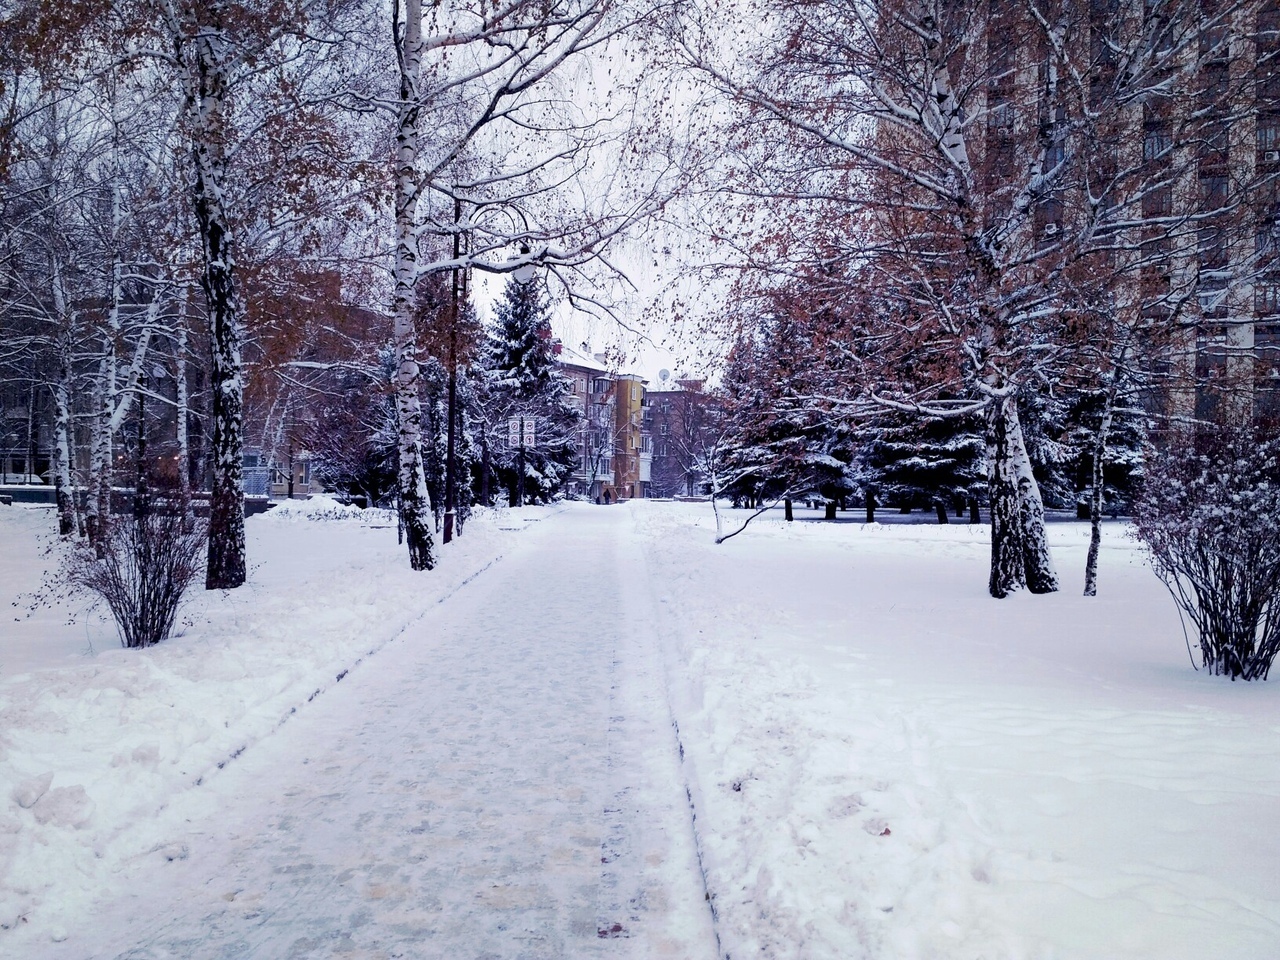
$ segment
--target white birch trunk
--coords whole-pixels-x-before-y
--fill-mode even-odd
[[[100,359],[94,417],[91,434],[86,506],[86,531],[89,541],[96,546],[100,543],[101,526],[110,511],[111,479],[111,460],[113,448],[113,431],[111,426],[116,399],[117,364],[116,359],[116,338],[113,327],[118,330],[118,299],[114,298],[109,314],[107,334],[103,337],[103,353]]]
[[[71,356],[71,328],[73,319],[70,315],[59,257],[55,254],[51,257],[52,279],[52,300],[58,327],[56,350],[57,367],[53,387],[55,413],[54,428],[53,473],[59,532],[60,536],[70,536],[78,531],[77,514],[71,474],[71,406],[70,402]]]
[[[1058,580],[1047,543],[1043,505],[1023,436],[1014,395],[1008,394],[991,400],[987,412],[988,475],[992,536],[989,590],[992,597],[1002,598],[1025,587],[1034,593],[1048,593],[1058,589]]]
[[[175,338],[175,379],[179,489],[184,515],[189,522],[192,516],[192,495],[190,474],[188,421],[189,405],[189,389],[187,375],[188,336],[187,329],[187,301],[184,293],[181,302]]]
[[[204,6],[205,22],[195,25],[188,67],[192,156],[195,175],[193,198],[205,258],[201,284],[206,296],[211,336],[212,469],[206,589],[228,589],[243,585],[246,575],[243,487],[243,370],[241,354],[241,330],[235,276],[234,238],[225,199],[226,149],[226,61],[230,53],[221,20],[228,14],[225,2],[211,2]]]
[[[101,527],[110,513],[111,483],[117,372],[117,352],[121,328],[120,309],[123,298],[120,241],[122,217],[122,176],[119,145],[120,130],[117,87],[111,87],[112,153],[111,254],[112,258],[111,300],[107,318],[107,329],[103,339],[103,355],[99,365],[98,397],[92,426],[86,506],[86,530],[88,538],[98,552],[99,559],[103,556],[100,540]]]
[[[395,395],[398,420],[398,493],[412,570],[429,570],[435,565],[432,511],[426,483],[421,436],[422,414],[419,393],[419,370],[414,320],[416,302],[417,254],[415,223],[418,194],[417,156],[418,150],[419,85],[422,50],[420,0],[404,0],[404,33],[394,38],[399,55],[400,81],[395,167],[395,239],[393,333],[398,366],[395,376]]]
[[[1113,369],[1107,391],[1099,426],[1093,440],[1091,456],[1090,525],[1090,543],[1086,560],[1084,596],[1097,596],[1097,571],[1101,537],[1101,524],[1104,505],[1105,481],[1104,465],[1109,435],[1113,422],[1119,379],[1117,372]]]

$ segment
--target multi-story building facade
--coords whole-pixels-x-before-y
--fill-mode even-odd
[[[649,492],[652,497],[701,496],[708,492],[704,469],[704,454],[712,438],[713,417],[712,396],[705,390],[705,382],[699,379],[671,378],[660,375],[659,381],[648,393],[647,413],[653,454]]]
[[[984,189],[992,199],[1020,184],[1033,204],[1031,249],[1063,249],[1099,274],[1122,278],[1110,309],[1131,312],[1133,328],[1154,320],[1168,363],[1163,400],[1176,415],[1206,417],[1226,394],[1263,415],[1280,415],[1280,57],[1280,1],[1174,3],[1169,0],[1084,0],[1055,7],[1062,29],[1058,40],[1026,5],[1010,0],[987,0],[985,47],[964,108],[979,120],[980,135],[967,137],[971,160],[983,171]],[[1054,82],[1074,66],[1083,85],[1077,92]],[[1048,172],[1041,188],[1021,174],[1031,163]]]
[[[651,441],[645,417],[648,406],[647,381],[635,374],[611,369],[603,356],[574,350],[556,340],[552,349],[573,388],[572,401],[584,417],[578,440],[579,465],[570,482],[570,492],[604,501],[611,501],[649,496],[652,460]]]

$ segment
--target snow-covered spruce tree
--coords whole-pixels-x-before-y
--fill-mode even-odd
[[[1102,449],[1100,494],[1103,512],[1127,514],[1142,479],[1148,413],[1133,405],[1131,397],[1121,394],[1111,402],[1109,411],[1106,387],[1077,393],[1068,398],[1060,441],[1065,469],[1074,489],[1077,504],[1085,504],[1091,495],[1094,449],[1104,416],[1109,416],[1105,425],[1106,439]]]
[[[571,385],[559,368],[554,356],[549,310],[543,286],[537,279],[524,282],[510,279],[499,302],[485,365],[493,402],[489,406],[490,434],[504,432],[508,417],[532,418],[535,422],[535,445],[524,448],[522,465],[519,448],[508,447],[503,436],[490,454],[500,483],[506,486],[511,501],[514,505],[520,485],[519,471],[523,468],[525,497],[545,501],[557,495],[577,464],[576,436],[581,424],[581,414],[570,404]]]
[[[971,497],[982,498],[986,480],[985,443],[981,421],[976,417],[939,418],[886,411],[877,416],[867,432],[872,436],[861,456],[864,483],[871,485],[880,504],[889,507],[924,507],[940,504],[946,507],[967,503]]]
[[[852,441],[841,419],[832,417],[822,402],[824,354],[820,328],[804,312],[788,312],[761,317],[743,332],[730,354],[722,384],[724,434],[720,444],[718,490],[735,501],[757,507],[781,499],[789,508],[791,499],[812,492],[836,502],[853,491],[848,469],[852,458]]]
[[[1195,438],[1174,430],[1157,440],[1153,454],[1161,469],[1148,471],[1134,509],[1136,534],[1150,552],[1153,568],[1195,630],[1203,666],[1212,674],[1245,680],[1266,679],[1280,646],[1280,440],[1274,430],[1264,431],[1252,424],[1206,427]]]
[[[311,453],[313,473],[324,487],[348,497],[363,496],[369,506],[389,506],[395,503],[396,463],[395,411],[390,388],[394,365],[389,351],[383,351],[382,379],[371,378],[360,372],[340,371],[310,405],[312,414],[301,435],[302,444]]]

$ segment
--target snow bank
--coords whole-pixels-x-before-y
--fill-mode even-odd
[[[512,535],[506,513],[472,517],[462,537],[440,551],[441,565],[432,573],[412,573],[391,529],[372,528],[370,512],[312,500],[270,516],[248,518],[250,581],[235,592],[194,592],[179,636],[145,651],[121,650],[113,625],[93,613],[68,626],[66,610],[39,609],[29,617],[19,601],[15,619],[0,628],[0,925],[39,924],[56,937],[63,918],[106,886],[122,861],[139,856],[183,856],[156,827],[156,815],[178,795],[190,791],[382,647],[425,610],[496,559]],[[53,530],[51,509],[0,508],[0,541],[7,545],[0,572],[8,603],[37,586],[45,561],[37,539]]]
[[[316,522],[357,522],[372,525],[395,525],[397,521],[395,511],[378,508],[363,509],[351,504],[344,504],[331,496],[322,494],[305,499],[289,499],[275,503],[262,517],[269,520],[306,520]]]
[[[703,858],[724,949],[729,956],[825,960],[995,960],[1250,960],[1273,955],[1280,936],[1280,840],[1272,824],[1280,795],[1280,688],[1273,684],[1235,685],[1193,671],[1174,609],[1122,525],[1106,526],[1098,598],[1080,597],[1088,525],[1056,523],[1048,528],[1065,586],[1061,594],[994,601],[985,596],[988,527],[785,522],[771,512],[723,546],[713,545],[714,522],[708,505],[634,504],[671,665],[673,707],[681,733]]]

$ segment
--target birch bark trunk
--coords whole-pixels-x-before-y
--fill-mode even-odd
[[[111,149],[112,177],[111,228],[111,300],[107,318],[107,329],[103,338],[103,354],[99,367],[98,399],[92,429],[86,504],[86,533],[100,560],[104,555],[99,536],[103,522],[110,512],[112,454],[114,434],[114,416],[117,392],[117,353],[121,327],[120,311],[123,298],[122,269],[120,245],[122,218],[122,190],[123,176],[120,159],[120,144],[119,97],[113,87],[111,100],[112,144]]]
[[[118,329],[118,299],[114,299],[109,313],[108,330],[103,339],[103,354],[99,364],[98,388],[92,431],[86,502],[86,532],[89,542],[95,546],[101,559],[100,536],[103,520],[109,515],[111,486],[110,478],[113,437],[112,419],[115,407],[117,370],[116,351],[116,333]]]
[[[1024,587],[1034,593],[1048,593],[1058,590],[1058,578],[1048,549],[1043,505],[1023,436],[1014,394],[992,399],[987,410],[988,471],[992,545],[989,590],[992,597],[1002,598]]]
[[[418,100],[422,50],[420,0],[404,0],[403,36],[392,18],[400,71],[400,85],[396,136],[395,185],[395,237],[393,334],[398,366],[394,381],[398,426],[398,493],[412,570],[431,570],[436,563],[431,508],[427,487],[421,437],[422,418],[415,324],[417,249],[415,223],[418,194],[417,170],[419,105]]]
[[[53,389],[55,412],[55,434],[53,471],[59,531],[60,536],[70,536],[78,532],[77,513],[71,474],[71,418],[69,381],[71,376],[70,339],[68,332],[64,330],[59,334],[57,346],[57,371]]]
[[[204,256],[201,284],[206,296],[212,344],[211,384],[212,398],[212,476],[206,581],[206,589],[229,589],[244,584],[246,573],[243,485],[243,391],[241,349],[242,337],[235,278],[234,238],[225,199],[225,117],[227,90],[225,64],[227,42],[221,27],[223,4],[207,4],[208,22],[197,26],[192,40],[194,53],[188,67],[194,71],[191,93],[192,153],[195,177],[193,196]]]
[[[1097,570],[1101,536],[1101,523],[1104,504],[1105,483],[1104,466],[1108,440],[1114,417],[1114,411],[1118,390],[1118,377],[1113,370],[1108,386],[1098,430],[1093,439],[1091,455],[1090,528],[1090,543],[1086,560],[1084,596],[1097,596]]]
[[[187,301],[184,293],[181,303],[175,336],[175,369],[178,460],[178,473],[179,489],[185,521],[188,525],[193,520],[188,416],[189,412],[189,389],[187,375],[188,336],[187,329]]]

